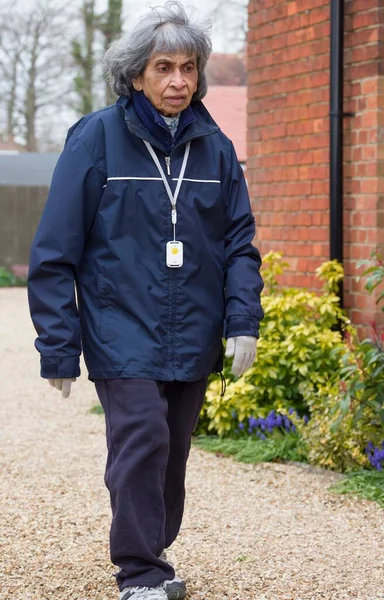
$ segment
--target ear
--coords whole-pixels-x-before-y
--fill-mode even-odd
[[[141,79],[139,78],[133,78],[132,81],[133,86],[136,91],[142,91],[143,88],[142,87]]]

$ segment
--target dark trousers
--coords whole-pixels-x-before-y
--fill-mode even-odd
[[[185,495],[185,474],[192,436],[204,398],[207,385],[206,379],[195,382],[163,382],[141,379],[111,379],[95,381],[96,389],[105,413],[108,455],[105,476],[105,483],[110,492],[112,512],[112,523],[110,533],[110,550],[112,562],[121,569],[116,576],[119,589],[129,586],[143,586],[154,587],[175,576],[172,567],[158,558],[163,550],[171,545],[178,535],[183,515]]]

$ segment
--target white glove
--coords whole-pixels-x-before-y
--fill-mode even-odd
[[[225,355],[228,358],[234,356],[234,359],[232,365],[232,372],[236,377],[240,377],[247,370],[251,367],[255,360],[256,356],[257,338],[249,336],[236,336],[238,337],[228,338]]]
[[[76,378],[62,378],[58,379],[48,379],[49,384],[54,387],[58,390],[62,392],[62,397],[64,398],[68,398],[70,394],[71,388],[71,383],[76,381]]]

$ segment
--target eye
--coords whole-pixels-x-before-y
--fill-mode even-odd
[[[168,66],[164,64],[159,64],[157,68],[159,72],[166,73],[168,70]]]
[[[195,66],[192,64],[188,64],[190,65],[186,65],[185,70],[187,73],[191,73],[195,70]]]

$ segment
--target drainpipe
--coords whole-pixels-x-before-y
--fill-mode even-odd
[[[343,65],[344,35],[344,0],[331,0],[331,40],[330,63],[330,260],[336,259],[342,263],[343,259],[343,119],[344,115],[343,110]],[[341,306],[343,303],[342,285],[339,292]]]

